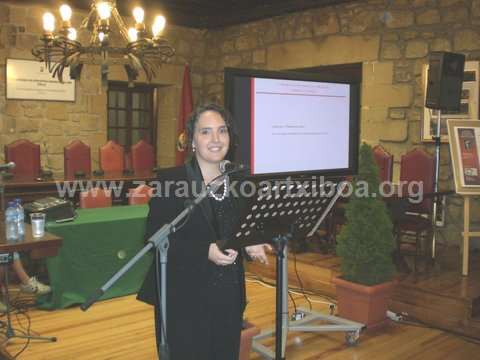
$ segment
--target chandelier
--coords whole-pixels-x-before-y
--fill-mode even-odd
[[[130,84],[137,78],[140,72],[144,72],[149,82],[155,75],[155,69],[161,64],[166,62],[175,54],[175,50],[161,34],[166,24],[165,18],[159,14],[155,19],[151,28],[151,38],[144,23],[144,10],[140,7],[135,7],[133,11],[136,26],[128,28],[117,10],[115,0],[93,0],[88,16],[81,22],[80,32],[88,31],[90,39],[88,45],[83,45],[77,38],[77,30],[71,26],[72,9],[67,5],[60,6],[61,26],[58,32],[55,32],[55,18],[53,14],[48,12],[43,15],[43,24],[44,32],[40,43],[32,49],[32,53],[38,60],[43,61],[51,74],[62,82],[64,69],[69,67],[71,78],[79,79],[84,62],[100,65],[102,82],[105,86],[108,79],[108,68],[109,64],[123,65]],[[116,28],[125,43],[123,47],[112,45],[112,30]]]

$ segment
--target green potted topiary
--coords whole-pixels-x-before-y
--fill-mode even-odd
[[[379,179],[378,168],[374,160],[372,149],[369,145],[363,143],[360,148],[359,161],[359,174],[354,177],[352,194],[346,207],[346,223],[342,228],[337,240],[336,254],[342,259],[341,269],[342,275],[334,279],[336,287],[339,316],[365,324],[368,328],[377,327],[385,324],[387,319],[386,314],[388,304],[394,285],[395,268],[392,257],[392,253],[395,247],[391,221],[386,206],[379,193]]]

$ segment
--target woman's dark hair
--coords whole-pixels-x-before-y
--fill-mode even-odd
[[[214,103],[208,103],[196,107],[194,111],[190,115],[186,127],[187,133],[188,147],[191,151],[195,126],[203,113],[209,111],[213,111],[219,114],[223,119],[227,127],[230,139],[230,148],[226,158],[228,158],[230,154],[233,154],[233,150],[235,146],[235,136],[233,126],[233,119],[230,112],[221,106]]]

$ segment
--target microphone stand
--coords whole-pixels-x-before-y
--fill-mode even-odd
[[[167,340],[166,336],[167,332],[166,318],[167,314],[166,293],[167,266],[168,258],[169,236],[174,233],[179,229],[178,224],[182,224],[192,212],[196,206],[202,202],[211,192],[216,192],[223,182],[224,178],[228,176],[228,172],[213,179],[201,193],[173,220],[169,223],[164,225],[154,234],[148,239],[147,244],[101,287],[94,292],[80,307],[84,312],[94,303],[117,281],[151,249],[154,247],[157,249],[157,260],[160,259],[160,271],[161,277],[160,288],[157,284],[157,290],[160,290],[160,303],[161,321],[162,325],[161,330],[161,342],[158,350],[161,360],[168,360],[169,356]],[[157,276],[157,283],[160,278]],[[159,269],[157,268],[157,275]]]

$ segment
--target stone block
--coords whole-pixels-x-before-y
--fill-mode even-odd
[[[95,115],[85,114],[82,118],[80,122],[81,130],[84,131],[96,131],[100,129],[101,127],[100,122],[102,121],[98,115]]]
[[[414,24],[414,15],[411,11],[405,10],[391,10],[386,12],[384,18],[387,28],[402,28],[410,26]]]
[[[14,24],[18,26],[25,26],[26,22],[27,12],[25,7],[21,7],[13,6],[10,9],[9,19],[10,23]]]
[[[67,103],[53,102],[49,102],[46,106],[46,117],[47,119],[56,120],[61,120],[65,121],[68,119],[67,112]]]
[[[388,122],[385,126],[381,128],[380,133],[380,137],[378,138],[382,141],[401,142],[407,141],[408,137],[408,131],[409,123],[402,121],[395,121],[393,120]]]
[[[451,51],[451,47],[452,48],[450,40],[445,38],[436,38],[431,41],[430,46],[431,51]]]
[[[222,67],[234,67],[239,66],[242,62],[242,57],[239,55],[225,55],[222,60]]]
[[[266,50],[262,49],[260,50],[255,50],[252,55],[253,60],[253,64],[264,64],[266,61]]]
[[[0,123],[1,133],[4,134],[12,134],[16,132],[17,125],[16,124],[16,117],[4,115],[0,114]],[[4,142],[5,145],[9,142]],[[0,153],[4,153],[1,150]]]
[[[5,115],[14,117],[23,115],[23,110],[20,105],[20,101],[12,100],[7,100],[6,104],[5,105]]]
[[[352,36],[334,35],[323,39],[299,40],[286,43],[272,45],[267,48],[267,67],[272,70],[279,69],[286,69],[345,63],[362,62],[377,59],[379,48],[379,35],[367,36],[358,35]]]
[[[428,6],[428,5],[432,5],[432,1],[436,1],[434,0],[413,0],[412,2],[412,6],[416,8]]]
[[[423,40],[412,40],[407,42],[405,53],[405,57],[410,59],[415,58],[420,58],[425,57],[428,53],[428,42],[427,42]]]
[[[257,38],[252,35],[248,35],[250,36],[244,36],[238,37],[235,41],[235,49],[239,51],[241,51],[253,49],[257,47]]]
[[[384,62],[372,61],[370,62],[364,62],[362,69],[362,80],[367,88],[378,85],[388,85],[392,84],[394,66],[393,62]]]
[[[388,111],[388,117],[393,120],[401,120],[405,119],[406,115],[406,110],[403,108],[390,108]]]
[[[391,107],[406,107],[411,105],[412,101],[412,86],[409,84],[395,84],[393,85],[379,85],[369,88],[362,86],[362,103],[367,106],[371,106],[376,107],[380,106]]]
[[[16,131],[20,133],[23,133],[38,132],[41,119],[37,118],[28,118],[20,117],[16,119]]]
[[[11,22],[10,19],[10,6],[7,4],[0,3],[0,24],[5,24]]]
[[[465,1],[463,0],[439,0],[438,3],[439,6],[442,7],[449,7],[454,5],[456,6],[460,5],[464,5],[465,3]]]
[[[411,143],[417,145],[417,144],[421,144],[421,122],[417,121],[411,121],[409,122],[408,123],[408,138]]]
[[[463,7],[455,7],[451,8],[445,9],[442,12],[442,23],[458,23],[463,24],[469,20],[469,18],[467,8]]]
[[[398,42],[383,42],[382,47],[381,58],[386,60],[399,59],[402,57],[402,50],[400,47]]]
[[[74,137],[74,138],[80,135],[81,130],[80,125],[78,122],[76,123],[66,123],[63,128],[63,131],[65,136]]]
[[[330,34],[334,34],[339,32],[340,28],[337,17],[334,11],[325,9],[327,8],[324,8],[314,11],[313,20],[313,32],[314,36],[321,36]]]
[[[201,87],[203,85],[203,81],[204,77],[198,74],[196,74],[192,73],[191,75],[192,87]]]
[[[472,3],[472,8],[471,15],[474,17],[480,17],[480,0],[473,0]]]
[[[107,96],[106,92],[101,93],[103,94],[97,95],[86,95],[87,99],[88,107],[88,111],[89,113],[98,115],[103,118],[106,118],[107,114]]]
[[[43,118],[44,116],[44,108],[38,105],[34,107],[28,107],[23,109],[23,113],[25,117],[34,118]]]
[[[419,11],[416,16],[416,23],[419,25],[425,25],[436,24],[440,22],[440,14],[438,10],[436,9],[427,9],[425,10]]]
[[[62,123],[58,121],[52,120],[43,120],[41,124],[41,132],[50,136],[59,136],[63,134],[63,130]]]
[[[480,33],[476,31],[472,30],[461,30],[457,31],[454,35],[454,51],[471,50],[478,50],[480,47]]]
[[[230,53],[235,51],[235,44],[234,40],[230,39],[226,39],[221,45],[222,54],[223,53]]]
[[[351,19],[344,24],[344,27],[347,32],[356,33],[367,31],[371,31],[380,29],[383,25],[382,20],[382,15],[379,11],[375,10],[364,9],[360,9],[354,13]]]

